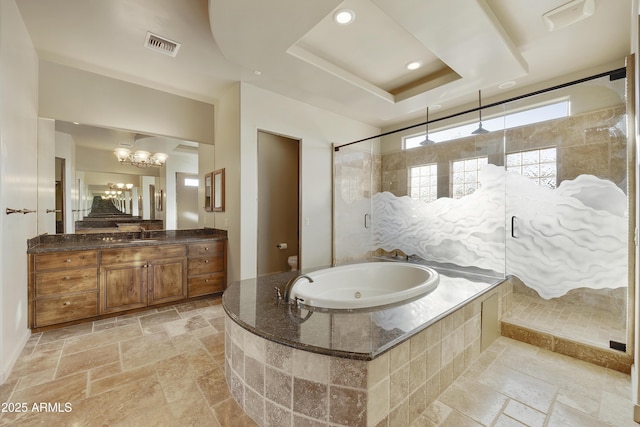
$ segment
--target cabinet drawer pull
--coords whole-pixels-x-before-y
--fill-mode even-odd
[[[206,284],[208,282],[211,280],[209,279],[206,279],[204,280]]]
[[[71,277],[70,276],[66,276],[65,279],[66,280],[71,280]]]
[[[204,260],[204,263],[208,263],[209,262],[208,258],[207,260]]]
[[[205,247],[204,250],[207,251],[209,250],[209,247]]]
[[[63,303],[64,306],[68,306],[72,304],[71,303],[70,301],[67,301]]]
[[[71,261],[71,259],[69,258],[65,260],[66,263],[70,263]]]

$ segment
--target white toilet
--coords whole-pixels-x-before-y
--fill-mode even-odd
[[[296,255],[292,256],[289,256],[288,259],[288,264],[290,267],[290,271],[294,271],[298,270],[298,256]]]

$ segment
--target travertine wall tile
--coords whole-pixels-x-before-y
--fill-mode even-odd
[[[316,382],[294,377],[293,386],[293,411],[318,420],[326,421],[328,417],[328,385]]]
[[[410,360],[410,339],[395,347],[389,352],[390,364],[390,371],[396,368],[402,366]]]
[[[262,395],[264,395],[265,373],[265,366],[264,364],[245,354],[245,383],[250,387]]]
[[[327,384],[329,383],[329,367],[330,357],[323,355],[296,349],[293,350],[293,376],[320,383]]]
[[[265,359],[267,364],[274,367],[289,373],[293,373],[293,348],[281,345],[267,340],[265,345],[266,351]]]
[[[330,384],[343,385],[358,388],[366,388],[367,384],[367,362],[353,359],[335,358],[330,358]]]
[[[360,427],[366,427],[367,421],[367,392],[360,390],[337,386],[330,386],[329,393],[329,422],[341,425]]]
[[[388,376],[384,380],[380,381],[373,386],[369,386],[367,405],[367,426],[374,426],[387,417],[390,407],[389,403],[390,401],[390,382]]]
[[[265,397],[282,406],[288,409],[292,409],[292,399],[293,377],[279,370],[267,366],[265,369]]]

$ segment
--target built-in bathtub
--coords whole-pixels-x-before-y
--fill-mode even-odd
[[[290,299],[313,309],[369,309],[394,305],[424,296],[436,289],[439,282],[439,274],[431,268],[424,265],[412,263],[386,262],[353,263],[352,264],[323,269],[309,273],[296,282],[292,290]]]
[[[510,281],[486,272],[481,272],[432,266],[439,275],[439,285],[428,294],[397,305],[362,310],[326,309],[316,310],[296,307],[277,300],[275,286],[282,292],[284,286],[296,273],[284,273],[232,283],[223,296],[223,305],[228,318],[225,324],[225,370],[227,383],[234,398],[259,425],[301,425],[305,424],[375,426],[409,425],[477,357],[492,338],[498,335],[499,320],[509,308],[512,287]]]

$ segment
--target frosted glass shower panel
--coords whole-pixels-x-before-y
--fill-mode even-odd
[[[337,264],[367,259],[372,255],[371,219],[371,195],[380,189],[380,155],[375,152],[378,145],[375,139],[339,149],[334,155],[334,229],[335,237],[334,260]]]
[[[505,130],[506,150],[507,216],[509,228],[507,239],[507,273],[517,275],[526,285],[544,299],[561,297],[574,290],[616,289],[626,287],[628,280],[628,213],[626,152],[627,148],[624,79],[611,81],[607,78],[601,78],[522,101],[515,102],[506,107],[511,110],[525,110],[527,105],[540,105],[558,98],[568,99],[571,109],[566,117]]]
[[[420,139],[420,134],[414,134],[422,130],[422,141],[427,129],[412,130],[413,134],[391,134],[382,139],[382,191],[372,196],[373,247],[389,254],[399,250],[406,255],[416,256],[428,262],[463,267],[473,267],[499,275],[505,275],[505,185],[503,168],[504,156],[504,143],[501,120],[502,107],[483,110],[483,116],[493,118],[495,129],[487,134],[475,135],[470,134],[478,125],[478,112],[438,122],[429,129],[430,134],[449,135],[451,139],[444,139],[411,146],[406,144],[407,139]]]

